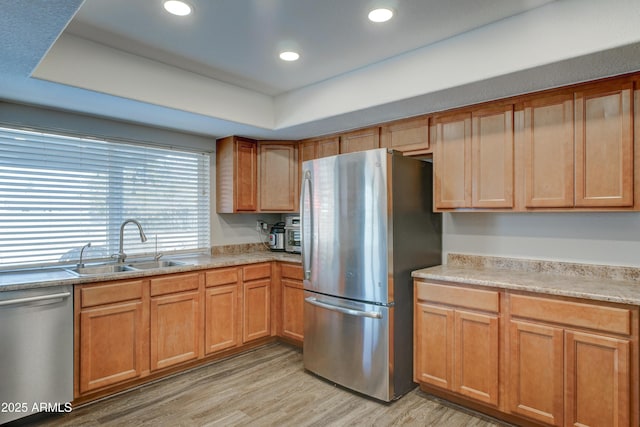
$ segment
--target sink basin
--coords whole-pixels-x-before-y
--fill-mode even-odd
[[[123,272],[165,268],[175,266],[190,265],[187,263],[168,259],[166,260],[156,260],[136,261],[126,264],[110,263],[90,265],[86,265],[83,267],[68,268],[65,270],[78,276],[101,275]]]
[[[141,270],[163,268],[167,267],[187,265],[188,264],[183,262],[172,260],[154,260],[150,261],[145,261],[133,262],[125,266],[129,270]]]
[[[103,264],[99,265],[70,268],[65,270],[79,276],[92,275],[101,275],[114,273],[119,272],[128,271],[130,270],[127,266],[119,264]]]

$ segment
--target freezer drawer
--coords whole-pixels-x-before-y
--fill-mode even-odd
[[[355,302],[305,291],[303,361],[306,369],[337,384],[384,401],[391,401],[394,397],[393,382],[391,378],[392,367],[390,353],[390,322],[394,308]]]

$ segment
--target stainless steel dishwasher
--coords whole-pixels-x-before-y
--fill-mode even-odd
[[[73,297],[72,286],[58,286],[25,290],[0,292],[0,424],[41,412],[69,412],[71,408],[69,403],[73,398]]]

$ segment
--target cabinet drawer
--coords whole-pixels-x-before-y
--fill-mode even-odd
[[[230,268],[224,268],[218,269],[211,271],[207,271],[205,276],[206,278],[205,282],[207,287],[236,283],[238,279],[238,268],[234,267]]]
[[[285,264],[281,264],[281,277],[299,280],[303,280],[303,271],[301,265]]]
[[[483,290],[461,287],[453,285],[442,285],[416,281],[416,296],[418,300],[440,303],[455,306],[498,313],[499,311],[499,292],[495,291]]]
[[[586,328],[626,335],[631,334],[631,310],[622,308],[602,306],[593,304],[568,301],[563,301],[546,298],[517,295],[510,295],[510,310],[511,316],[556,323],[572,326]]]
[[[248,265],[243,267],[243,281],[248,281],[263,278],[269,278],[271,275],[271,263],[262,263],[260,264],[256,264]]]
[[[80,290],[82,307],[88,307],[119,302],[138,299],[142,299],[142,294],[143,280],[136,280],[134,281],[126,281],[106,284],[102,284],[89,287],[84,287]]]
[[[150,292],[151,296],[166,294],[185,291],[198,289],[199,285],[199,273],[191,273],[187,274],[181,274],[152,279],[151,282],[151,288]]]

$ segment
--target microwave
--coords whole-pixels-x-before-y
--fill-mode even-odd
[[[301,241],[300,220],[300,216],[290,216],[286,218],[285,227],[285,251],[292,253],[301,253]]]

